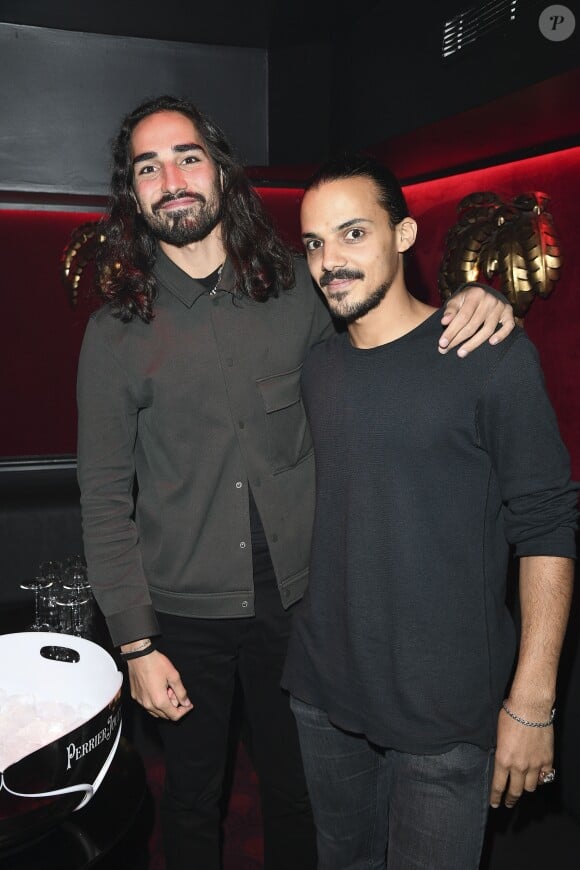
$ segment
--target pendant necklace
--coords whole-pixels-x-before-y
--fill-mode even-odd
[[[224,263],[222,263],[219,267],[217,271],[217,276],[216,281],[214,286],[209,292],[209,296],[213,296],[217,295],[217,287],[219,283],[224,265]]]

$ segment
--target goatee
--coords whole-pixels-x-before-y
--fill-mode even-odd
[[[151,214],[142,215],[150,230],[156,239],[176,247],[182,247],[202,240],[207,237],[220,222],[222,209],[221,198],[217,192],[209,201],[200,194],[190,194],[186,192],[178,196],[167,195],[154,206]],[[196,200],[197,204],[184,205],[183,209],[175,210],[169,213],[163,212],[162,207],[166,202],[178,200],[185,197]]]
[[[349,324],[358,320],[367,314],[379,305],[385,297],[393,282],[393,278],[385,282],[381,285],[366,298],[352,303],[344,302],[339,298],[341,294],[338,294],[334,305],[332,297],[327,300],[333,316]]]

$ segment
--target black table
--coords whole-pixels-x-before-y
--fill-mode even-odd
[[[83,870],[94,867],[114,869],[122,867],[132,870],[147,867],[148,858],[147,843],[153,822],[153,803],[147,787],[144,767],[139,754],[123,736],[110,768],[97,792],[85,807],[72,814],[34,842],[0,851],[0,865],[3,870]]]

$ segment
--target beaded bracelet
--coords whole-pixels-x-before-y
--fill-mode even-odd
[[[503,710],[513,719],[523,725],[528,727],[543,728],[551,726],[553,723],[555,718],[556,708],[554,707],[551,712],[548,720],[544,722],[532,722],[518,716],[507,707],[505,699],[502,703]]]
[[[144,646],[139,647],[127,652],[119,651],[119,655],[123,661],[129,661],[149,654],[156,650],[157,646],[153,640],[151,640]]]

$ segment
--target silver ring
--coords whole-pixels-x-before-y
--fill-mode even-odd
[[[538,778],[540,784],[548,784],[554,782],[556,777],[556,773],[555,769],[550,769],[552,770],[546,771],[540,770]]]

